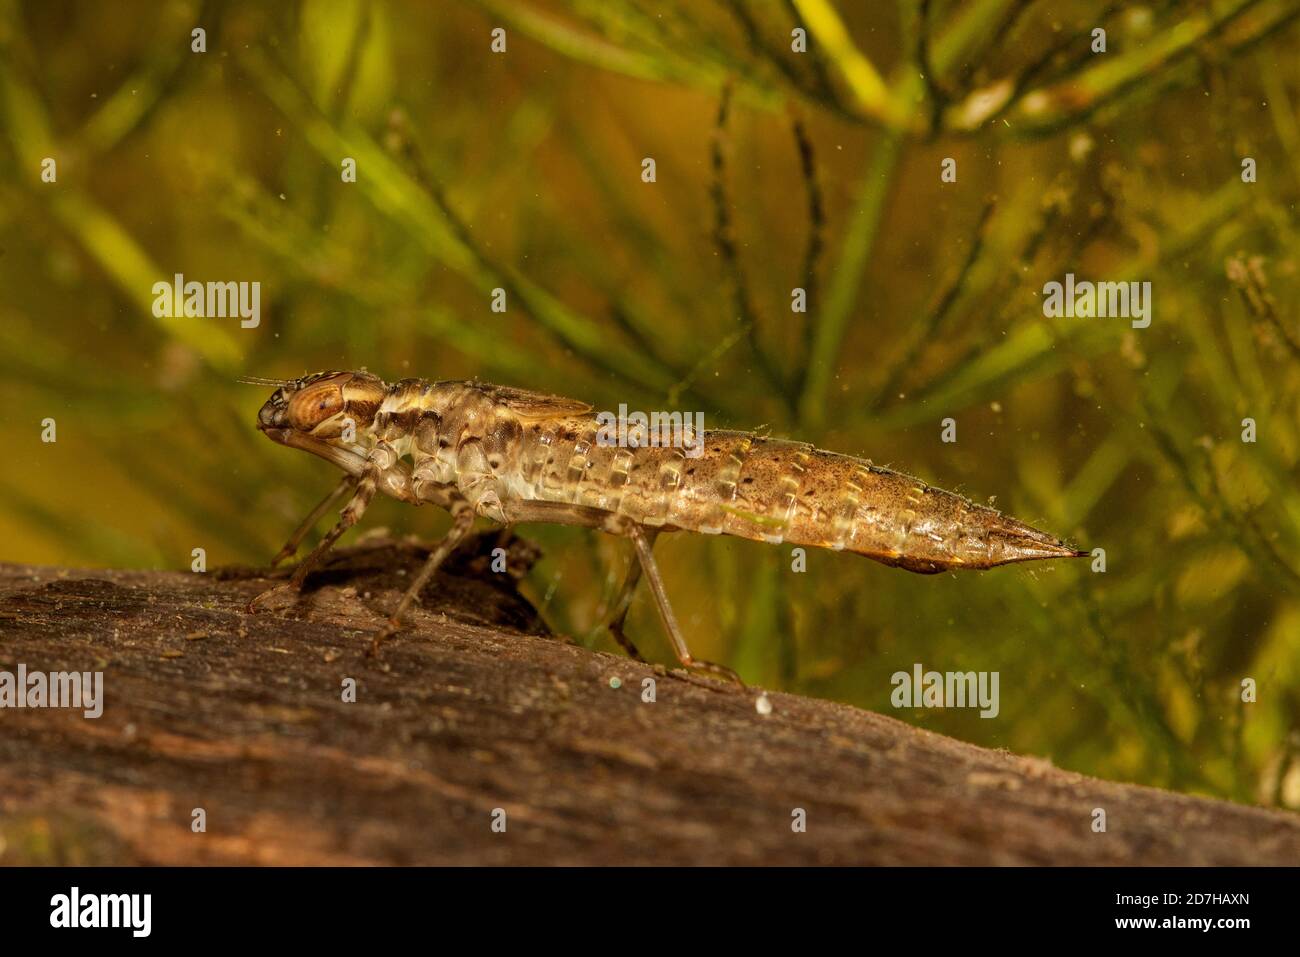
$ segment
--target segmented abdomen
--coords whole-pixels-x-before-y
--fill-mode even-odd
[[[511,492],[525,498],[581,505],[613,512],[644,525],[849,551],[919,572],[935,572],[950,568],[984,568],[1009,562],[1077,554],[1056,539],[992,510],[865,460],[743,432],[713,431],[705,433],[702,454],[694,459],[682,448],[623,448],[599,446],[595,424],[583,418],[537,424],[525,430]]]

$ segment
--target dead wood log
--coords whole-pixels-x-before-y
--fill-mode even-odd
[[[0,709],[0,863],[317,864],[1294,864],[1300,861],[1300,816],[1084,777],[1039,759],[986,750],[842,704],[771,693],[772,713],[759,714],[753,695],[551,638],[509,576],[490,573],[490,548],[505,544],[517,575],[531,559],[525,543],[481,537],[435,578],[412,622],[374,661],[363,652],[421,555],[418,545],[387,541],[346,549],[308,583],[308,593],[289,617],[245,614],[245,603],[270,583],[266,571],[230,570],[220,573],[76,570],[0,564],[0,669],[103,671],[105,706],[97,720],[71,709]],[[1093,808],[1106,809],[1107,832],[1092,832]],[[641,700],[644,678],[656,679],[656,701]],[[806,812],[807,832],[792,829],[795,809]],[[356,680],[356,703],[342,700],[348,678]],[[193,831],[194,810],[202,808],[207,830]]]

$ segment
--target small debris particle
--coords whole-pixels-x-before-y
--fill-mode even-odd
[[[339,658],[340,656],[339,652],[335,649],[328,649],[323,655],[323,659],[325,663],[331,663]]]
[[[165,659],[175,659],[183,657],[184,653],[181,651],[172,649],[161,652],[161,657]]]
[[[187,641],[192,641],[201,640],[210,637],[208,633],[201,631],[197,631],[186,634],[183,638]]]
[[[756,710],[758,714],[766,716],[772,714],[773,706],[766,692],[762,692],[757,698],[755,704]]]

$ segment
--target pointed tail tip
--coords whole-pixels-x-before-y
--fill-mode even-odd
[[[1044,542],[1022,543],[1013,548],[1008,557],[1001,563],[1008,563],[1062,559],[1090,558],[1090,552],[1075,548],[1062,542],[1048,543]]]
[[[1005,519],[1000,531],[1006,556],[1003,563],[1061,558],[1081,558],[1090,557],[1091,552],[1077,548],[1048,533],[1013,519]]]
[[[1046,558],[1086,558],[1092,556],[1090,551],[1079,549],[1061,540],[1045,536],[1048,540],[1036,542],[1028,546],[1027,551],[1039,552],[1039,557]]]
[[[1026,560],[1043,559],[1073,559],[1090,557],[1091,553],[1077,548],[1060,541],[1052,543],[1036,543],[1022,547],[1022,552]]]

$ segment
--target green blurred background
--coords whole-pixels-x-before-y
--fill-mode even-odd
[[[1300,807],[1300,416],[1300,221],[1300,0],[1128,4],[783,0],[503,2],[0,3],[0,441],[0,558],[57,565],[188,568],[192,547],[205,546],[210,564],[263,562],[335,479],[329,465],[268,443],[252,426],[267,389],[236,385],[233,378],[364,366],[386,377],[480,378],[584,398],[600,408],[703,410],[708,426],[765,430],[898,467],[1108,554],[1104,575],[1077,561],[926,578],[831,552],[809,552],[806,574],[792,573],[790,548],[679,534],[659,542],[670,593],[696,655],[734,664],[750,682],[858,704],[977,743],[1042,756],[1077,771],[1269,805]],[[555,628],[606,650],[613,642],[594,630],[628,560],[624,544],[585,531],[530,526],[546,553],[526,586]],[[1001,672],[1001,716],[984,721],[973,711],[893,711],[889,675],[913,666]],[[1041,286],[1070,272],[1092,279],[1152,281],[1155,318],[1145,331],[1120,320],[1044,319]],[[261,327],[245,331],[234,319],[154,319],[151,286],[180,272],[188,279],[262,282]],[[446,516],[379,501],[365,523],[435,537]],[[628,629],[652,658],[672,659],[647,596],[638,595]],[[808,313],[791,312],[793,287],[809,290]],[[510,291],[505,315],[489,310],[494,287]],[[939,441],[944,417],[958,421],[958,442]],[[358,182],[341,182],[342,158],[357,159]],[[44,417],[57,420],[57,444],[39,440]],[[40,181],[42,158],[57,160],[57,183]],[[1240,441],[1244,417],[1257,420],[1258,443]],[[940,182],[943,158],[957,160],[957,183]],[[1241,679],[1258,682],[1258,702],[1241,702]],[[207,53],[190,52],[194,27],[206,28]],[[1242,183],[1242,158],[1257,161],[1258,182]],[[790,50],[795,27],[808,30],[808,52]],[[493,28],[506,29],[506,53],[490,52]],[[1107,30],[1106,53],[1090,50],[1096,26]],[[656,159],[656,182],[642,182],[642,158]]]

